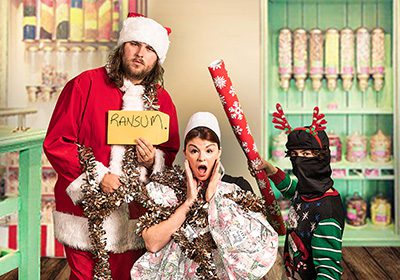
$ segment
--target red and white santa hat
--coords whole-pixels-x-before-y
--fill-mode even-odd
[[[127,19],[123,22],[123,26],[120,32],[118,43],[118,46],[126,42],[133,41],[141,42],[145,43],[149,45],[154,49],[157,54],[161,64],[164,62],[170,43],[169,39],[169,35],[171,31],[170,28],[164,27],[152,19],[143,16],[143,15],[135,13],[129,13]]]

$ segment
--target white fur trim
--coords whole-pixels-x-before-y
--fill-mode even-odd
[[[143,111],[144,109],[144,103],[142,97],[144,93],[144,87],[141,85],[136,85],[132,84],[132,82],[127,79],[124,79],[124,83],[123,87],[120,88],[125,92],[123,96],[123,103],[122,110],[128,110]]]
[[[122,28],[119,35],[118,46],[126,42],[134,41],[141,42],[145,43],[149,45],[154,49],[158,56],[161,64],[164,62],[170,43],[167,30],[161,25],[152,19],[144,17],[129,17],[124,20]]]
[[[148,181],[148,179],[147,174],[148,176],[147,168],[144,166],[140,166],[140,176],[139,178],[140,182],[144,182],[144,183]]]
[[[86,174],[82,173],[79,177],[74,180],[67,188],[66,191],[69,196],[73,202],[75,204],[76,204],[83,198],[83,194],[81,186],[85,183]],[[97,185],[101,182],[105,174],[109,172],[109,169],[106,167],[100,162],[96,161],[96,171],[97,175],[95,181]]]
[[[155,154],[155,159],[153,167],[153,172],[151,173],[155,174],[155,173],[163,171],[165,167],[165,157],[164,159],[165,154],[162,150],[158,149],[156,149]]]
[[[130,250],[134,250],[141,249],[145,247],[143,239],[136,234],[137,225],[138,220],[129,219],[128,206],[124,205],[112,213],[104,222],[105,237],[107,241],[106,250],[115,253],[121,253]],[[91,250],[87,218],[64,213],[55,210],[53,214],[54,220],[54,224],[55,238],[62,243],[73,248],[87,251]]]
[[[127,110],[144,111],[144,103],[142,97],[144,93],[144,87],[140,85],[135,85],[130,81],[128,79],[124,79],[124,84],[121,90],[125,92],[123,96],[123,105],[122,110]],[[122,174],[122,163],[123,157],[125,153],[125,146],[119,145],[113,145],[111,149],[110,166],[111,173],[121,176]]]
[[[121,145],[112,145],[111,149],[110,164],[110,172],[116,175],[121,176],[122,174],[122,165],[123,157],[125,153],[125,147]]]

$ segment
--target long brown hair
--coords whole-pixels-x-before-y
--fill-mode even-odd
[[[124,48],[125,42],[123,44],[114,49],[110,54],[107,61],[106,68],[108,72],[108,75],[111,81],[115,83],[119,88],[123,86],[124,73],[123,66],[123,62]],[[164,84],[163,78],[164,70],[159,62],[159,58],[150,73],[145,77],[141,84],[145,87],[145,92],[147,92],[155,90],[155,85],[159,83],[163,88]]]

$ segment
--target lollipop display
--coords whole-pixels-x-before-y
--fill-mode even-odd
[[[293,55],[294,62],[293,63],[293,70],[296,86],[299,91],[304,91],[305,87],[305,80],[307,76],[307,34],[306,30],[302,29],[296,29],[294,32]]]
[[[340,31],[340,73],[342,80],[343,90],[348,91],[351,89],[353,83],[354,75],[354,33],[352,29],[348,28],[345,28]]]
[[[371,33],[372,52],[371,67],[371,73],[374,80],[374,89],[379,92],[383,87],[384,74],[385,70],[385,52],[384,31],[382,28],[374,28]]]
[[[290,30],[286,28],[280,30],[279,37],[279,66],[278,70],[280,78],[280,85],[283,90],[286,91],[289,89],[292,72],[292,34]]]
[[[368,87],[368,81],[370,73],[370,35],[367,28],[362,27],[357,30],[356,37],[356,48],[357,76],[359,87],[362,92],[365,92]]]
[[[327,86],[330,91],[334,91],[337,86],[338,73],[339,67],[339,33],[337,29],[330,28],[326,31],[325,52],[325,76],[327,80]]]
[[[323,32],[319,29],[312,29],[310,32],[310,69],[309,71],[312,82],[312,87],[314,91],[319,91],[321,87],[322,83],[321,82],[323,75]]]

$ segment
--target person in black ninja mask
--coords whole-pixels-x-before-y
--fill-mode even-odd
[[[287,231],[284,248],[284,261],[286,274],[289,279],[340,279],[343,269],[341,264],[342,254],[342,238],[344,227],[344,209],[340,195],[333,187],[334,183],[331,176],[329,141],[325,128],[326,121],[323,114],[319,114],[318,106],[314,108],[312,125],[292,129],[285,117],[281,105],[276,104],[277,112],[273,113],[275,127],[288,132],[288,140],[286,144],[287,154],[292,164],[293,174],[297,177],[297,181],[291,179],[289,175],[262,158],[261,165],[249,167],[256,172],[263,168],[285,198],[292,199],[287,222]]]

